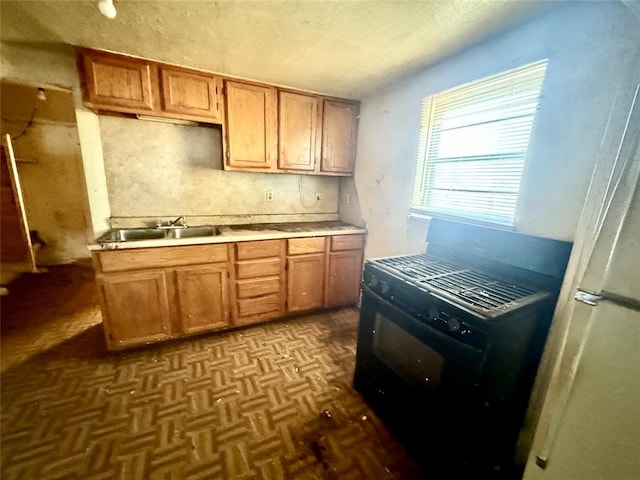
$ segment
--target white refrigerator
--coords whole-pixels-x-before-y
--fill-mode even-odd
[[[552,345],[546,348],[552,355],[547,360],[547,377],[541,390],[544,396],[532,446],[529,452],[524,475],[524,480],[629,480],[640,479],[640,189],[638,182],[640,175],[640,79],[637,84],[625,86],[617,97],[609,131],[602,139],[612,148],[602,150],[615,154],[603,154],[596,166],[576,237],[567,275],[554,320]],[[637,65],[635,78],[640,78],[640,65]]]

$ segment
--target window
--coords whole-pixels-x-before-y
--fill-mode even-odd
[[[421,121],[411,213],[418,216],[450,216],[513,227],[524,163],[547,64],[547,59],[451,89],[423,99]]]

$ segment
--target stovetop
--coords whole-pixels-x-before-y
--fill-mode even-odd
[[[413,285],[419,289],[437,294],[484,316],[493,317],[549,295],[548,292],[499,279],[486,273],[465,265],[441,259],[426,253],[415,255],[408,255],[370,260],[369,263],[388,271]]]

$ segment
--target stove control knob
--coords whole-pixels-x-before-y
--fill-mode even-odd
[[[380,281],[380,290],[382,294],[386,294],[388,293],[390,289],[388,284],[384,281]]]
[[[453,332],[457,332],[459,331],[461,327],[461,323],[460,322],[457,318],[453,317],[449,317],[446,322],[448,327],[449,331]]]

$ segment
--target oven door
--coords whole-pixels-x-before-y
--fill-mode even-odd
[[[415,318],[379,296],[364,284],[361,309],[357,351],[355,382],[357,387],[363,381],[379,395],[390,397],[399,396],[401,401],[414,401],[424,407],[431,403],[446,406],[467,403],[475,397],[481,377],[484,360],[484,352],[450,336],[425,322]]]

